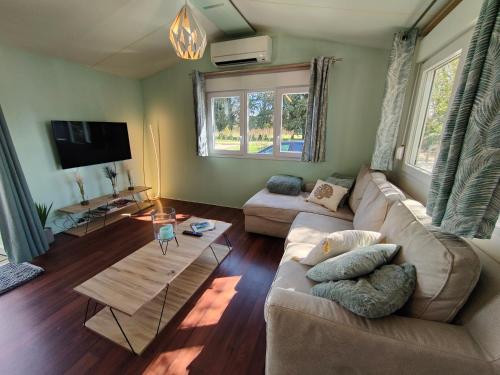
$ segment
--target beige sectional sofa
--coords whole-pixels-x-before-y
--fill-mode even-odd
[[[399,189],[387,182],[384,176],[362,168],[349,201],[352,220],[344,214],[317,212],[317,207],[312,207],[293,196],[294,203],[286,206],[287,197],[279,196],[280,204],[285,205],[286,214],[280,215],[278,205],[269,192],[259,192],[260,197],[252,198],[244,209],[248,222],[247,230],[279,236],[286,232],[285,251],[265,305],[267,329],[266,374],[500,374],[500,263],[480,250],[471,248],[465,241],[452,235],[441,233],[431,226],[424,207],[418,202],[406,199]],[[305,256],[327,233],[354,228],[380,231],[387,242],[398,243],[403,247],[393,262],[400,264],[406,262],[414,264],[417,270],[417,288],[407,304],[397,314],[379,319],[368,319],[357,316],[333,301],[313,296],[309,292],[314,283],[304,275],[309,268],[294,259]],[[272,207],[256,207],[264,194]],[[307,208],[300,212],[299,207]]]

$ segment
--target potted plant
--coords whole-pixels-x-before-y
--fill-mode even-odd
[[[48,242],[50,244],[54,242],[54,235],[52,230],[50,227],[46,227],[46,223],[49,215],[52,208],[53,203],[51,203],[49,207],[45,204],[34,203],[41,223],[44,230],[45,235]]]
[[[116,189],[116,185],[117,175],[116,170],[108,166],[106,166],[105,165],[104,170],[105,177],[109,179],[111,183],[113,191],[113,198],[118,198],[119,196],[117,193]]]
[[[126,170],[126,171],[129,184],[128,190],[130,191],[134,190],[133,182],[131,174],[131,170],[129,169]]]
[[[81,200],[80,204],[84,206],[89,204],[89,202],[85,197],[84,183],[82,177],[78,174],[76,174],[75,179],[75,181],[78,187],[81,197],[82,200]]]

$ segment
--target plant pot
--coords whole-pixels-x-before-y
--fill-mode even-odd
[[[89,205],[89,201],[88,200],[84,200],[79,203],[83,206]]]
[[[128,189],[130,191],[134,190],[135,189],[134,186],[129,186]]]
[[[118,198],[119,196],[119,194],[115,193],[113,193],[112,196],[114,198]]]
[[[48,243],[51,244],[55,241],[53,232],[51,228],[50,227],[48,228],[44,228],[44,232]]]

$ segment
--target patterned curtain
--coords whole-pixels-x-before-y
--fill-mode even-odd
[[[427,212],[432,218],[433,224],[440,227],[443,231],[470,238],[490,238],[499,215],[500,207],[500,61],[500,29],[499,0],[485,0],[475,28],[456,93],[444,128],[439,155],[433,172],[427,207]]]
[[[325,57],[312,58],[310,72],[310,83],[308,103],[307,114],[305,129],[304,146],[302,156],[302,161],[312,162],[316,163],[325,161],[326,125],[327,117],[328,95],[328,81],[330,66],[335,62],[334,58]]]
[[[205,79],[203,74],[198,71],[193,71],[192,76],[193,88],[194,110],[195,115],[197,155],[203,157],[208,156],[208,143],[206,111]]]
[[[372,157],[371,168],[377,170],[381,170],[385,171],[392,170],[393,164],[393,159],[405,96],[407,85],[411,71],[418,30],[414,29],[409,31],[403,31],[395,34],[392,47],[386,81],[380,123],[377,132],[374,152]]]
[[[3,219],[0,222],[0,231],[2,235],[3,245],[10,261],[16,263],[26,262],[46,252],[49,246],[30,193],[9,133],[1,108],[0,109],[0,214]]]

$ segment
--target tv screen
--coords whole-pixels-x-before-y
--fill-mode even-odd
[[[124,160],[131,158],[131,154],[128,135],[127,124],[122,122],[94,122],[72,121],[52,121],[53,134],[58,151],[61,164],[63,169]]]

